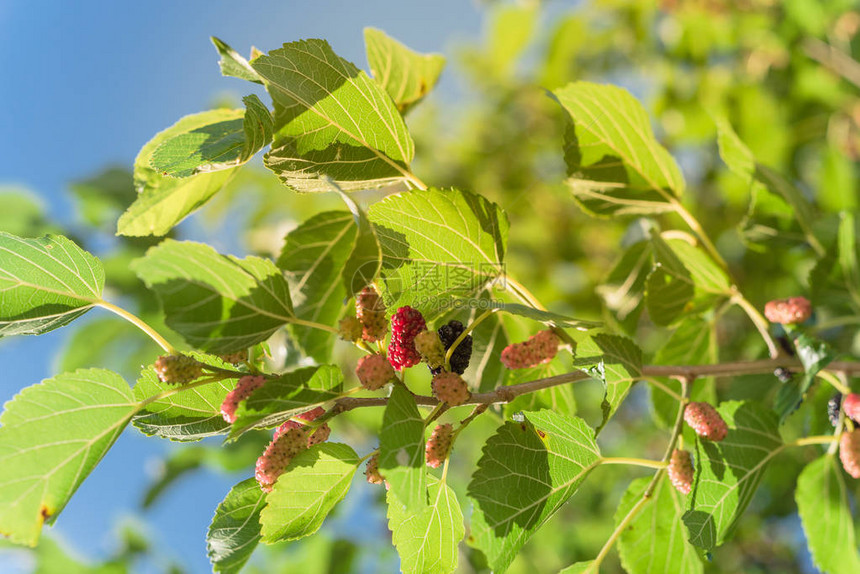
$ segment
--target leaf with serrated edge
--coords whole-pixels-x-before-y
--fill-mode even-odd
[[[235,352],[264,341],[294,317],[288,285],[281,271],[269,260],[251,256],[243,259],[220,254],[208,245],[192,242],[180,242],[169,239],[148,250],[145,256],[132,262],[132,268],[148,287],[157,293],[163,305],[167,325],[182,335],[189,344],[199,349],[218,354]]]
[[[405,574],[447,574],[456,570],[458,559],[458,545],[465,533],[463,518],[459,503],[454,492],[446,483],[431,477],[428,489],[429,505],[415,512],[409,512],[389,490],[387,495],[389,527],[393,534],[393,542],[401,558],[401,571]]]
[[[642,352],[632,340],[622,336],[603,334],[598,334],[584,340],[577,346],[575,366],[586,367],[587,372],[604,383],[605,395],[602,407],[603,413],[603,420],[598,430],[602,429],[626,397],[632,384],[641,376]]]
[[[226,574],[238,574],[256,547],[261,537],[260,513],[266,502],[266,496],[254,478],[249,478],[235,485],[218,506],[207,533],[207,546],[209,558],[215,572]]]
[[[100,301],[104,283],[104,273],[101,261],[63,236],[49,235],[35,239],[25,239],[0,231],[0,337],[10,335],[42,334],[65,325],[86,312]]]
[[[587,212],[604,216],[630,214],[657,213],[674,209],[674,202],[684,191],[684,181],[676,162],[664,147],[656,140],[646,111],[630,93],[620,87],[582,82],[574,82],[554,92],[553,96],[569,114],[574,125],[569,126],[565,136],[565,158],[571,178],[568,182],[575,198]]]
[[[507,216],[499,206],[475,194],[456,190],[429,189],[406,192],[390,196],[372,205],[367,213],[374,225],[383,251],[382,292],[388,308],[410,305],[418,309],[429,322],[446,311],[440,303],[453,298],[472,297],[502,277],[508,230]]]
[[[338,367],[331,365],[323,365],[318,367],[305,367],[283,374],[276,378],[267,380],[265,384],[253,392],[245,401],[241,402],[235,413],[236,418],[229,436],[230,440],[253,428],[272,427],[290,418],[341,396],[343,380],[342,372]]]
[[[343,302],[347,295],[339,277],[354,247],[357,230],[351,214],[345,211],[330,211],[317,214],[288,234],[277,264],[284,272],[291,287],[291,296],[296,316],[302,319],[329,325],[334,324],[342,312]],[[293,324],[290,328],[297,342],[307,355],[320,362],[328,360],[333,343],[332,334],[322,330]]]
[[[826,454],[807,465],[798,478],[795,494],[799,514],[813,561],[819,570],[833,574],[852,574],[860,571],[860,559],[858,555],[855,538],[855,531],[847,488],[841,471],[834,455]]]
[[[313,39],[285,44],[280,48],[254,59],[250,64],[265,81],[266,87],[274,102],[276,135],[271,150],[265,157],[266,166],[277,174],[284,184],[298,191],[329,191],[329,178],[346,191],[382,186],[410,177],[409,165],[414,156],[414,144],[403,120],[388,94],[365,73],[337,55],[325,41]]]
[[[210,39],[221,57],[219,64],[223,76],[234,77],[261,84],[264,83],[262,79],[251,66],[246,59],[239,54],[230,46],[218,38],[213,36]]]
[[[774,413],[753,402],[723,402],[717,409],[728,425],[729,431],[725,439],[719,442],[698,441],[694,455],[697,462],[695,480],[691,496],[691,509],[684,514],[683,519],[689,531],[690,541],[697,546],[709,551],[725,541],[754,495],[768,463],[782,449],[783,444],[777,429],[778,422]]]
[[[319,529],[327,515],[348,491],[353,477],[361,461],[350,446],[338,443],[323,443],[311,447],[293,458],[286,470],[278,479],[271,492],[267,495],[267,504],[260,516],[263,543],[270,543],[280,540],[294,540],[313,534]]]
[[[424,435],[425,425],[412,393],[402,385],[394,386],[388,403],[385,408],[380,436],[379,472],[389,483],[391,491],[410,512],[417,511],[427,505],[427,473],[425,467],[425,442]]]
[[[208,437],[226,433],[231,427],[223,418],[219,409],[225,397],[235,387],[236,379],[226,379],[182,391],[149,403],[135,416],[133,422],[134,426],[147,435],[165,438],[175,441],[196,441]],[[162,392],[177,388],[176,386],[160,381],[153,367],[149,366],[142,371],[134,390],[136,400],[143,401]],[[227,369],[232,367],[216,357],[190,351],[189,355],[201,362],[218,368]]]
[[[233,168],[207,173],[201,173],[189,178],[175,178],[161,174],[151,166],[152,156],[162,143],[180,133],[188,132],[216,122],[242,119],[243,110],[225,110],[221,109],[185,116],[172,126],[155,135],[139,152],[134,165],[134,184],[138,194],[137,198],[120,218],[117,225],[117,234],[129,236],[164,235],[187,216],[205,203],[216,193],[225,186],[237,169]]]
[[[646,505],[622,532],[618,542],[618,549],[623,566],[629,574],[695,574],[703,572],[703,565],[696,549],[687,540],[687,533],[681,520],[685,507],[685,496],[674,489],[667,477],[663,475]],[[616,526],[624,519],[634,505],[640,501],[645,490],[651,481],[651,476],[633,480],[620,502],[615,517]]]
[[[239,166],[247,161],[271,141],[273,128],[273,121],[269,111],[255,94],[242,98],[246,106],[245,110],[234,110],[236,118],[224,118],[222,113],[218,113],[211,123],[201,125],[182,131],[177,130],[159,144],[150,158],[150,166],[162,175],[178,178],[187,178],[197,174],[218,171]]]
[[[468,488],[468,495],[474,503],[470,542],[484,553],[494,571],[504,572],[530,536],[554,514],[575,492],[588,473],[598,464],[600,457],[593,431],[583,420],[543,410],[523,413],[523,423],[507,422],[488,440]]]
[[[404,114],[427,95],[434,87],[445,65],[445,57],[438,54],[420,54],[408,48],[382,31],[372,28],[365,28],[364,34],[368,63],[375,80],[382,85],[394,101],[400,111]]]
[[[43,522],[52,522],[63,509],[73,494],[115,441],[138,408],[130,387],[119,375],[102,369],[84,369],[69,373],[65,373],[27,388],[6,404],[0,421],[0,533],[16,542],[33,546],[37,543]]]

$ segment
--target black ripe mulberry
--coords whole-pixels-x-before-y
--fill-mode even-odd
[[[827,404],[827,411],[828,417],[833,426],[835,427],[839,424],[840,412],[842,400],[842,394],[837,391],[830,399]]]
[[[468,368],[472,352],[472,345],[473,341],[471,335],[467,335],[459,344],[452,354],[450,361],[451,371],[462,375]],[[458,337],[462,334],[465,329],[464,325],[459,321],[453,320],[448,323],[440,327],[437,331],[446,351],[451,347]],[[433,374],[438,374],[442,369],[431,369]]]

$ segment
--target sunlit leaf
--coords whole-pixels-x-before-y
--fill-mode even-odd
[[[263,80],[251,66],[247,60],[226,43],[218,38],[214,36],[210,38],[221,57],[219,65],[224,76],[234,77],[257,83],[262,84]]]
[[[237,574],[245,564],[256,547],[261,537],[260,513],[266,502],[266,496],[254,478],[250,478],[235,485],[217,508],[207,534],[207,546],[209,558],[213,567],[213,571],[226,574]]]
[[[418,512],[427,505],[427,474],[425,466],[425,425],[412,394],[404,385],[395,385],[385,409],[380,435],[379,472],[389,483],[391,492],[406,509],[410,513]]]

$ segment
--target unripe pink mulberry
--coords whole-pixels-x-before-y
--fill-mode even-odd
[[[860,478],[860,428],[851,432],[844,432],[840,438],[840,459],[845,470],[848,474],[854,478]]]
[[[255,477],[264,492],[271,492],[273,485],[289,464],[292,458],[308,447],[309,429],[301,425],[294,426],[285,424],[278,428],[273,439],[269,444],[263,454],[257,460],[255,471]]]
[[[409,306],[405,306],[398,309],[391,319],[391,326],[392,334],[388,349],[388,360],[397,371],[419,364],[421,358],[415,346],[414,340],[417,335],[426,329],[426,323],[421,313],[417,310]]]
[[[362,324],[357,317],[349,316],[340,320],[338,326],[338,334],[342,340],[353,342],[362,338],[363,332],[363,328]]]
[[[447,423],[436,426],[426,444],[425,454],[425,458],[428,465],[433,468],[438,468],[448,457],[451,448],[453,427],[450,423]]]
[[[224,361],[235,365],[243,362],[248,359],[248,353],[247,348],[233,353],[218,355]]]
[[[322,443],[328,440],[331,433],[331,429],[327,423],[325,423],[319,427],[308,437],[308,441],[307,446],[310,447],[314,445]]]
[[[433,377],[431,384],[432,390],[435,397],[451,406],[458,406],[468,401],[471,395],[466,383],[458,374],[450,372],[441,372]]]
[[[299,419],[307,422],[311,422],[326,412],[324,408],[319,406],[298,415],[297,416]]]
[[[362,325],[363,329],[362,336],[365,341],[374,342],[384,339],[388,327],[386,319],[386,308],[380,296],[372,286],[367,286],[356,296],[356,305],[357,317]]]
[[[247,375],[240,378],[237,383],[235,388],[228,393],[222,403],[221,408],[221,414],[225,421],[232,424],[236,419],[235,413],[240,403],[249,397],[254,391],[262,386],[266,380],[264,376],[257,376]]]
[[[794,297],[790,298],[770,301],[765,305],[765,315],[767,319],[773,323],[784,324],[797,324],[805,322],[811,315],[812,310],[810,301],[803,297]]]
[[[675,489],[684,494],[689,494],[691,490],[694,476],[694,472],[691,455],[687,450],[674,449],[672,453],[667,471],[670,480]]]
[[[174,354],[159,357],[154,364],[154,368],[160,380],[165,383],[172,384],[184,384],[192,381],[202,375],[202,366],[198,361],[189,356],[182,354]]]
[[[378,469],[378,454],[375,454],[367,461],[365,473],[367,482],[371,484],[382,484],[384,480]]]
[[[527,368],[551,361],[557,353],[560,341],[557,335],[551,330],[543,330],[534,335],[524,342],[510,345],[503,350],[501,356],[502,363],[509,369],[520,369]]]
[[[381,388],[395,377],[395,373],[390,363],[384,355],[376,354],[363,356],[359,360],[355,372],[361,384],[365,389],[373,391]]]
[[[860,421],[860,395],[855,393],[851,393],[844,397],[842,404],[843,411],[845,412],[846,416],[855,421]]]
[[[691,402],[687,404],[684,413],[684,419],[691,428],[701,437],[708,440],[716,442],[722,441],[726,437],[728,430],[727,425],[720,415],[713,406],[708,403],[702,402]]]

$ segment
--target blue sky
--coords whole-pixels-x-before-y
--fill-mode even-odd
[[[300,38],[327,38],[339,54],[365,68],[362,28],[377,26],[417,50],[449,53],[459,40],[474,40],[481,31],[480,7],[476,3],[459,0],[408,3],[391,1],[339,2],[330,1],[217,3],[197,1],[99,2],[0,1],[0,184],[19,184],[40,195],[53,219],[72,226],[77,218],[67,192],[67,182],[86,177],[110,163],[130,166],[138,150],[149,138],[184,115],[205,109],[218,94],[244,95],[247,84],[221,76],[209,36],[219,36],[245,55],[252,44],[265,51]],[[169,446],[129,429],[79,491],[51,531],[89,556],[105,555],[112,547],[112,527],[127,517],[139,514],[137,504],[150,466]],[[157,534],[157,542],[196,573],[208,570],[203,536],[214,509],[231,485],[242,477],[207,474],[179,484],[154,510],[140,516]],[[0,341],[0,402],[10,399],[18,390],[53,374],[51,358],[67,334],[61,330],[42,336]],[[449,71],[443,79],[441,91],[451,90],[454,82]],[[11,567],[0,559],[0,573]]]

